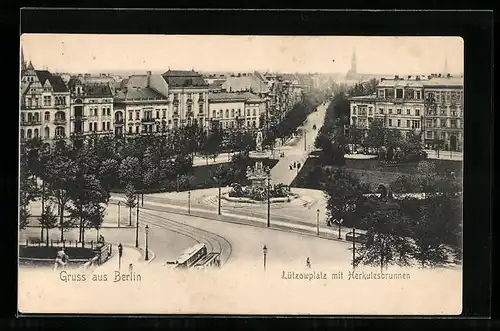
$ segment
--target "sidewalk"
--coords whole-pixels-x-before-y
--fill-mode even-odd
[[[191,207],[189,215],[187,211],[187,207],[163,203],[145,201],[143,209],[164,212],[168,212],[182,215],[199,217],[232,223],[248,225],[260,227],[267,227],[267,218],[259,217],[255,217],[225,212],[218,216],[218,210],[213,210]],[[307,224],[303,222],[299,224],[292,221],[285,221],[280,216],[281,220],[273,219],[273,215],[271,215],[271,229],[285,230],[285,231],[317,236],[317,224]],[[329,239],[338,240],[338,226],[327,227],[322,219],[319,224],[320,228],[320,233],[319,237]],[[345,234],[353,230],[350,228],[341,227],[341,238],[345,243]],[[123,198],[112,198],[123,201]]]
[[[132,264],[134,270],[142,269],[147,266],[150,262],[154,260],[155,254],[149,249],[149,260],[146,262],[144,254],[144,249],[139,248],[126,244],[122,244],[123,248],[122,252],[121,265],[120,270],[123,272],[128,272],[129,265]],[[89,269],[90,274],[106,273],[110,276],[113,271],[119,270],[119,264],[118,243],[113,243],[112,257],[107,261],[101,265],[99,265],[94,268]]]

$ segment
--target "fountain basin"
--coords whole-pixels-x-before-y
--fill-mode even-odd
[[[256,200],[246,197],[231,197],[230,198],[229,193],[226,193],[221,196],[224,200],[232,202],[242,203],[257,204],[266,204],[268,203],[267,199],[263,200]],[[297,194],[291,193],[286,197],[274,197],[269,199],[270,203],[286,203],[290,202],[294,199],[298,198],[300,196]]]

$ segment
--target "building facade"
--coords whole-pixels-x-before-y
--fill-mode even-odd
[[[377,87],[377,91],[374,95],[350,97],[350,124],[362,129],[368,129],[371,123],[376,119],[380,119],[386,128],[399,130],[404,134],[413,131],[422,134],[422,141],[428,149],[438,141],[441,141],[441,148],[448,150],[461,151],[463,142],[463,78],[443,77],[436,75],[432,75],[424,78],[419,76],[403,78],[396,76],[392,79],[383,79]]]
[[[263,114],[265,111],[265,100],[254,94],[247,92],[232,93],[223,92],[219,93],[213,93],[209,94],[209,117],[210,127],[217,126],[224,130],[252,130],[260,128],[262,124]]]
[[[81,138],[84,136],[93,134],[100,135],[112,135],[114,132],[114,102],[110,87],[105,83],[91,83],[84,80],[80,77],[71,77],[68,83],[68,87],[71,94],[71,109],[70,116],[71,124],[70,128],[73,138]]]
[[[66,85],[60,76],[53,75],[48,70],[35,70],[31,62],[27,65],[22,66],[20,85],[21,89],[20,112],[20,136],[21,140],[36,138],[42,138],[45,143],[52,144],[56,141],[61,139],[65,139],[69,136],[70,128],[69,122],[70,108],[70,94]]]

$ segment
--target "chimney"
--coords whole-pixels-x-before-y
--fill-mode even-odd
[[[411,75],[408,75],[408,80],[412,79],[411,78]]]
[[[447,78],[451,78],[451,74],[448,73],[447,76]]]
[[[416,77],[416,80],[420,80],[420,76],[418,74]]]
[[[397,75],[395,75],[395,80],[398,80],[399,78],[399,76]]]
[[[151,71],[147,71],[147,83],[146,87],[148,87],[149,89],[150,85]]]
[[[429,81],[433,76],[432,75],[428,75],[427,79],[428,78]]]
[[[442,75],[440,74],[438,76],[440,79]]]
[[[384,81],[386,79],[382,77],[381,80],[382,81]]]

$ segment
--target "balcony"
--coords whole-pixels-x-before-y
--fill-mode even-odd
[[[66,135],[56,135],[55,137],[54,135],[54,140],[63,140],[67,138]]]
[[[68,105],[64,104],[56,104],[55,107],[57,109],[64,109],[68,107]]]
[[[29,121],[21,121],[21,126],[32,126],[41,125],[41,120],[33,120]]]
[[[151,117],[146,117],[148,118],[142,118],[141,121],[143,123],[154,123],[155,121],[155,119]]]
[[[122,125],[124,124],[124,120],[122,119],[115,119],[114,124],[115,125]]]
[[[87,120],[87,116],[72,116],[70,117],[71,121],[83,121]]]
[[[65,118],[55,118],[53,122],[56,125],[65,125],[67,121],[66,120]]]
[[[83,131],[78,131],[76,132],[72,132],[70,135],[70,137],[75,138],[79,138],[83,137],[84,133]]]

